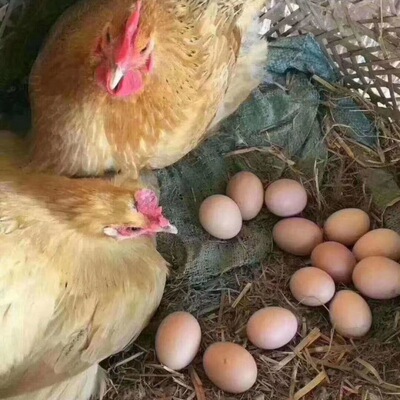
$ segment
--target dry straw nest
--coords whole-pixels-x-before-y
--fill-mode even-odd
[[[104,366],[110,373],[112,380],[106,395],[107,400],[132,400],[153,399],[166,400],[245,399],[252,400],[317,399],[321,400],[336,399],[400,399],[400,304],[398,300],[382,302],[370,302],[374,316],[373,329],[367,337],[357,341],[345,340],[332,331],[326,310],[310,309],[295,303],[288,290],[288,283],[292,272],[308,262],[273,250],[265,263],[253,268],[242,267],[208,282],[206,288],[191,287],[184,279],[179,281],[171,279],[157,316],[138,341],[131,348],[107,361]],[[346,127],[337,124],[331,112],[323,121],[330,155],[322,177],[317,163],[314,179],[307,179],[297,170],[293,161],[285,158],[284,151],[277,151],[275,155],[287,163],[288,174],[297,176],[307,188],[310,195],[309,215],[321,223],[331,211],[341,207],[358,206],[369,211],[375,227],[388,225],[397,230],[397,206],[384,210],[374,205],[363,174],[366,169],[385,170],[398,177],[399,163],[400,119],[398,105],[400,88],[400,0],[273,0],[265,13],[267,34],[275,37],[312,33],[319,39],[343,75],[342,85],[334,86],[315,76],[314,80],[326,90],[328,109],[337,103],[331,99],[352,97],[374,122],[380,133],[380,145],[374,150],[360,146],[346,136]],[[201,354],[208,345],[218,340],[230,340],[243,345],[253,354],[259,367],[259,377],[255,386],[247,393],[237,396],[227,395],[211,385],[202,371]],[[158,320],[169,312],[178,308],[193,312],[199,319],[203,332],[201,351],[190,368],[179,373],[169,370],[158,363],[153,350],[154,334]],[[283,350],[266,352],[254,348],[246,339],[244,328],[249,316],[258,309],[269,305],[281,305],[295,312],[301,323],[298,337]],[[0,39],[12,34],[12,29],[25,4],[24,0],[0,0]],[[197,304],[204,304],[200,310],[193,306]]]

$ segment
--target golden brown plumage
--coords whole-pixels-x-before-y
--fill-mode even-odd
[[[98,391],[103,379],[98,363],[108,356],[121,350],[139,334],[160,302],[167,274],[166,262],[156,250],[153,237],[138,234],[147,229],[157,230],[151,213],[140,212],[138,194],[143,192],[139,182],[136,190],[128,190],[100,180],[75,180],[61,177],[37,174],[27,175],[21,172],[15,162],[15,157],[24,152],[24,143],[4,134],[0,135],[0,380],[0,398],[10,398],[17,400],[87,400]],[[113,234],[118,231],[122,234],[132,234],[131,239],[117,240]],[[156,208],[152,208],[161,222],[165,222]],[[128,227],[142,230],[134,231]]]
[[[56,25],[34,67],[30,79],[30,90],[33,114],[33,136],[32,167],[61,174],[85,176],[102,174],[107,170],[127,170],[135,174],[143,168],[161,168],[174,163],[194,148],[205,135],[207,129],[234,111],[259,83],[267,54],[267,43],[258,36],[258,15],[266,0],[142,0],[140,7],[136,0],[83,0],[70,9]],[[121,50],[126,36],[131,54],[126,57],[126,50]],[[135,28],[134,39],[127,37],[128,26]],[[140,19],[136,28],[135,11],[140,8]]]

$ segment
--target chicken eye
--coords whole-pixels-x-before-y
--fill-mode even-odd
[[[143,48],[142,49],[140,52],[141,55],[142,53],[142,55],[148,50],[149,46],[148,44]]]
[[[105,45],[110,45],[112,40],[111,29],[110,23],[107,23],[105,27],[103,29],[103,41]]]
[[[106,43],[106,44],[110,44],[111,42],[111,35],[109,31],[110,30],[107,30],[105,35]]]

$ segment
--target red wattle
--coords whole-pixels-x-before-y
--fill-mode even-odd
[[[142,73],[139,71],[128,71],[124,76],[121,81],[117,88],[112,91],[112,94],[117,97],[127,97],[131,95],[140,93],[144,88],[144,83]]]

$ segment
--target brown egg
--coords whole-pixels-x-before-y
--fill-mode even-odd
[[[267,188],[265,194],[265,203],[269,211],[274,214],[281,217],[288,217],[296,215],[303,211],[307,204],[307,193],[303,186],[297,181],[289,179],[280,179],[270,184]]]
[[[190,313],[184,312],[174,312],[166,317],[161,323],[156,334],[155,347],[158,360],[166,366],[174,370],[181,370],[190,364],[198,352],[201,340],[201,329],[197,320]]]
[[[352,278],[355,286],[363,295],[373,299],[391,299],[400,295],[400,264],[388,258],[380,256],[372,256],[364,259],[359,262],[354,269]]]
[[[332,278],[326,272],[314,267],[304,267],[295,272],[292,276],[290,282],[290,289],[294,298],[301,303],[308,306],[320,306],[330,301],[335,293],[335,284]]]
[[[345,337],[352,338],[356,338],[364,336],[370,330],[372,323],[372,314],[370,308],[365,300],[358,294],[350,290],[340,290],[335,296],[330,304],[329,310],[331,323],[339,334]]]
[[[228,184],[226,194],[235,201],[241,211],[242,219],[246,221],[253,219],[258,215],[262,208],[264,200],[264,189],[261,180],[254,174],[250,172],[244,171],[238,173],[232,177]]]
[[[273,238],[278,247],[287,252],[299,256],[306,256],[310,255],[314,248],[323,241],[322,230],[312,221],[302,218],[293,217],[281,220],[273,227]]]
[[[249,352],[241,346],[233,343],[225,342],[217,342],[208,347],[203,356],[203,364],[204,370],[209,379],[218,387],[223,390],[230,393],[237,394],[242,393],[250,389],[256,381],[257,377],[257,366],[255,360]]]
[[[336,283],[342,283],[346,284],[351,283],[352,275],[353,270],[356,264],[356,260],[352,252],[345,246],[336,242],[326,242],[318,245],[311,254],[311,261],[314,267],[320,268],[329,274],[333,278]]]
[[[367,213],[360,209],[352,208],[347,208],[333,213],[326,221],[324,225],[324,231],[326,236],[329,240],[341,243],[347,246],[351,246],[370,229],[370,219]]]
[[[266,307],[254,313],[248,321],[246,329],[249,340],[256,346],[262,349],[269,349],[267,350],[277,349],[285,345],[291,341],[296,334],[298,326],[298,322],[296,316],[290,311],[284,308],[278,307]]]
[[[388,229],[376,229],[367,233],[357,241],[353,248],[353,252],[358,261],[359,260],[372,256],[382,256],[390,258],[396,261],[400,259],[400,235],[395,231]]]
[[[213,236],[219,239],[230,239],[236,236],[240,232],[242,225],[242,218],[240,210],[237,204],[229,197],[222,195],[213,195],[204,200],[200,207],[199,214],[200,222],[205,230]]]

